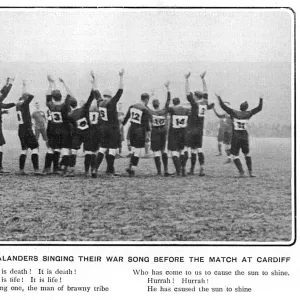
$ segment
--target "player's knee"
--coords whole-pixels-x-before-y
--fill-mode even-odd
[[[244,153],[245,157],[250,157],[251,155],[249,151],[248,153]]]
[[[70,152],[68,148],[62,148],[61,152],[62,156],[68,156]]]
[[[77,155],[77,151],[78,152],[76,149],[72,149],[71,151],[72,155]]]
[[[32,150],[32,154],[38,154],[39,150],[38,152],[38,148],[36,148]]]
[[[51,148],[48,148],[47,153],[49,154],[53,154],[54,152],[55,151]]]
[[[142,148],[135,148],[133,152],[133,156],[140,157],[142,153]]]
[[[161,155],[160,151],[154,151],[154,156],[156,157],[160,157]]]
[[[197,148],[197,153],[203,153],[203,148]]]
[[[22,150],[21,153],[21,155],[27,155],[28,151],[29,150]]]
[[[239,156],[237,155],[233,155],[233,160],[239,159]]]
[[[91,155],[92,153],[92,151],[85,151],[85,155]]]
[[[193,154],[197,154],[197,149],[192,149],[191,152]]]
[[[103,154],[108,150],[105,148],[100,147],[99,152]]]
[[[179,152],[177,151],[173,151],[171,152],[173,157],[179,157]]]
[[[109,155],[116,156],[117,150],[118,149],[109,149],[108,151]]]
[[[62,151],[60,149],[56,149],[53,151],[58,152],[60,153]]]

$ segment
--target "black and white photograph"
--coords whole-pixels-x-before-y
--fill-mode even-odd
[[[180,8],[173,7],[67,8],[59,7],[5,8],[0,9],[0,208],[0,244],[19,243],[54,244],[72,243],[152,245],[291,245],[295,242],[295,63],[294,11],[289,8]]]

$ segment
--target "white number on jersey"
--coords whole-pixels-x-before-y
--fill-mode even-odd
[[[201,117],[205,117],[205,116],[207,109],[207,105],[203,105],[201,104],[199,105],[199,109],[198,116]]]
[[[105,107],[100,107],[99,110],[100,114],[100,118],[104,121],[108,121],[107,108]]]
[[[152,117],[152,123],[154,127],[162,126],[166,124],[166,118],[164,116],[160,116],[154,115]]]
[[[188,116],[173,115],[172,118],[172,124],[173,128],[185,128],[187,126]]]
[[[52,121],[55,123],[61,123],[63,122],[61,112],[51,112]]]
[[[86,118],[84,118],[86,117],[82,118],[76,121],[77,123],[77,128],[81,130],[84,130],[88,128],[89,126],[88,127],[88,122]]]
[[[244,120],[234,119],[233,124],[234,122],[234,130],[247,130],[247,125],[249,120]]]
[[[21,111],[17,111],[17,116],[18,124],[24,124]]]
[[[134,123],[141,124],[142,114],[143,112],[140,110],[135,108],[131,108],[130,111],[130,121]]]
[[[47,120],[50,121],[52,120],[51,114],[50,110],[47,110]]]
[[[93,125],[98,123],[98,120],[99,112],[89,112],[89,115],[90,123],[93,124]]]

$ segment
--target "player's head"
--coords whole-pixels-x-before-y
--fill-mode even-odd
[[[148,93],[143,93],[141,96],[141,101],[146,105],[147,105],[149,101],[149,97],[150,98]]]
[[[174,97],[172,101],[174,106],[176,106],[180,104],[180,100],[177,96],[175,99]]]
[[[194,97],[195,95],[196,100],[201,100],[203,97],[204,93],[198,90],[194,92]]]
[[[104,100],[110,100],[112,97],[112,91],[107,89],[103,91],[103,96]]]
[[[242,103],[241,102],[240,109],[242,111],[246,111],[247,110],[249,106],[247,101],[246,101]]]
[[[22,95],[19,99],[19,101],[23,100],[27,100],[29,97],[32,97],[32,95],[26,92],[22,94]]]
[[[69,101],[70,107],[73,109],[77,107],[77,100],[73,97],[70,96]]]
[[[154,109],[158,109],[160,105],[160,103],[158,99],[153,99],[152,104],[154,108]]]
[[[38,102],[35,102],[35,106],[36,110],[39,110],[40,107]]]
[[[62,95],[60,91],[58,90],[53,90],[51,94],[53,99],[58,102],[59,101],[61,101],[62,97]]]

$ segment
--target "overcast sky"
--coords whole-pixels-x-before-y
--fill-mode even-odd
[[[1,45],[0,60],[5,62],[16,61],[47,61],[58,62],[77,61],[81,62],[92,61],[114,61],[157,62],[196,61],[284,61],[289,62],[291,58],[291,28],[292,16],[288,10],[238,10],[234,11],[224,10],[170,10],[88,9],[78,10],[54,9],[42,10],[0,9],[0,31]]]

